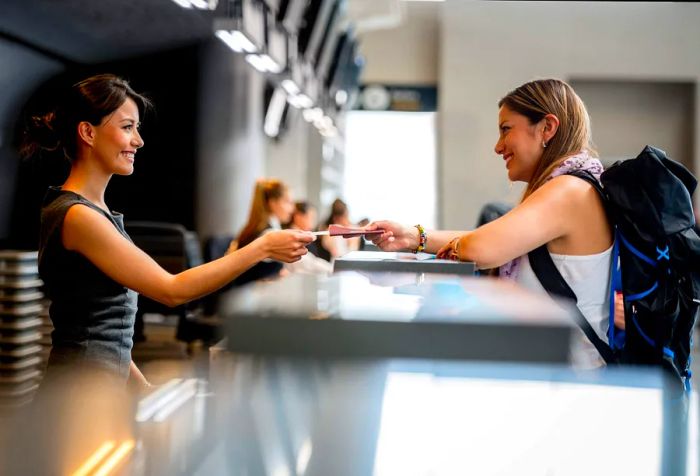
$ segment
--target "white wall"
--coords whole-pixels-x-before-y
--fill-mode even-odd
[[[441,159],[439,177],[441,225],[446,228],[473,228],[480,205],[486,201],[518,196],[509,188],[502,160],[492,151],[497,135],[497,101],[510,90],[527,81],[538,77],[665,80],[698,82],[700,78],[700,5],[679,3],[483,2],[451,0],[443,4],[440,40],[439,91],[440,116],[439,125]],[[700,171],[700,107],[696,101],[694,169]]]
[[[366,57],[367,61],[361,80],[365,84],[373,82],[399,84],[436,84],[438,80],[438,52],[440,9],[438,3],[424,2],[405,2],[403,6],[403,20],[396,28],[364,32],[358,35],[360,40],[360,53]]]
[[[265,150],[266,156],[265,167],[267,176],[281,179],[290,187],[294,200],[307,198],[308,188],[307,170],[309,161],[309,129],[314,127],[302,119],[299,109],[289,108],[290,120],[289,129],[282,134],[280,138],[275,140],[267,138]],[[313,132],[317,133],[315,128]]]
[[[198,134],[197,208],[196,212],[197,230],[202,240],[213,235],[237,235],[247,219],[255,180],[264,175],[265,168],[262,117],[263,78],[246,63],[242,55],[235,55],[217,39],[213,39],[204,50],[200,78]]]

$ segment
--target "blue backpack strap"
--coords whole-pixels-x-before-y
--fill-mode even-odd
[[[610,307],[609,312],[609,319],[608,340],[612,349],[623,349],[625,341],[625,331],[615,327],[614,322],[616,292],[622,292],[622,282],[619,251],[620,249],[620,235],[616,228],[613,246],[611,265]]]
[[[527,254],[532,269],[540,282],[549,295],[553,297],[563,297],[571,300],[577,303],[577,298],[575,294],[556,267],[547,249],[545,244]],[[596,333],[588,321],[576,305],[574,316],[577,324],[597,350],[607,364],[612,364],[618,362],[612,350]]]

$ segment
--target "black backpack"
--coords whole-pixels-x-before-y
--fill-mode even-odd
[[[598,190],[615,233],[613,249],[608,344],[599,339],[580,311],[576,321],[608,364],[633,364],[662,366],[690,388],[690,357],[693,333],[700,297],[700,239],[696,232],[691,196],[698,182],[684,166],[666,157],[665,152],[647,145],[636,158],[615,163],[601,175],[600,182],[586,172],[571,173],[591,183]],[[544,245],[528,255],[533,270],[544,287],[551,294],[576,300],[576,296],[559,273]],[[616,329],[613,323],[614,297],[616,290],[624,293],[625,331]]]

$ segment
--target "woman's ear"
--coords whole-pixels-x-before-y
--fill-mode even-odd
[[[95,138],[95,129],[93,125],[86,121],[83,121],[78,124],[78,135],[80,139],[84,142],[89,145],[93,145]]]
[[[556,115],[552,114],[547,114],[543,119],[544,123],[543,136],[543,140],[545,143],[549,143],[556,133],[560,124],[559,120]]]

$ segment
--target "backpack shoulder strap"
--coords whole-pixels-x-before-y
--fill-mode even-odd
[[[579,178],[586,181],[594,187],[604,201],[604,203],[607,199],[607,195],[604,190],[601,183],[594,175],[587,171],[583,170],[573,170],[565,174],[567,175],[571,175]]]
[[[545,244],[527,254],[532,269],[541,284],[551,297],[561,297],[569,299],[577,304],[577,298],[575,294],[556,267],[549,253]],[[588,321],[577,306],[574,306],[575,312],[574,318],[577,324],[581,329],[589,340],[595,347],[607,364],[615,363],[616,359],[611,349],[596,333]]]

